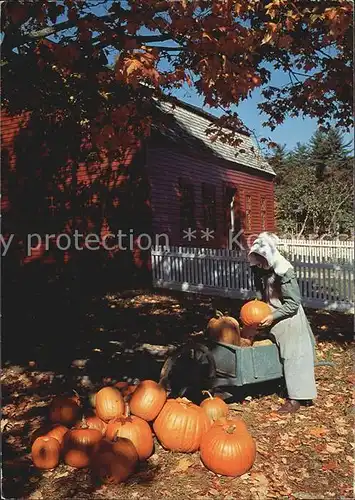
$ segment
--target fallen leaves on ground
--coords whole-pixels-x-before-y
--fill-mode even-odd
[[[1,428],[3,435],[3,489],[5,497],[39,500],[47,498],[93,500],[103,499],[122,500],[129,498],[143,500],[158,500],[165,498],[176,500],[265,500],[272,499],[309,500],[317,498],[351,498],[354,461],[352,425],[354,413],[352,407],[352,392],[355,379],[352,373],[351,344],[344,341],[348,336],[351,320],[343,315],[306,310],[314,331],[318,335],[317,352],[318,359],[334,361],[335,367],[316,367],[318,397],[313,407],[303,407],[294,415],[279,415],[276,410],[284,401],[275,393],[250,396],[251,392],[229,406],[230,414],[244,419],[257,444],[257,455],[254,467],[240,478],[219,477],[207,470],[200,461],[198,453],[185,455],[166,451],[157,442],[154,454],[125,485],[97,487],[92,484],[88,470],[76,470],[63,464],[53,471],[40,472],[33,467],[30,458],[29,438],[32,432],[41,426],[45,418],[46,407],[53,396],[59,392],[58,378],[62,374],[40,370],[41,356],[29,352],[27,360],[37,359],[35,365],[27,361],[25,367],[16,365],[4,366],[2,372],[3,402]],[[194,295],[145,293],[141,291],[123,296],[111,294],[100,300],[96,310],[89,314],[94,340],[86,352],[83,343],[74,348],[72,360],[85,360],[93,354],[101,360],[102,379],[112,379],[112,374],[107,372],[106,353],[109,347],[118,350],[121,341],[135,339],[143,352],[153,353],[157,356],[169,346],[175,345],[194,333],[203,331],[216,305],[209,297]],[[237,318],[240,302],[227,300],[219,301],[218,309],[232,311]],[[81,376],[86,376],[87,363],[74,364],[71,370],[80,370]]]
[[[310,429],[309,434],[316,437],[322,437],[329,432],[328,429],[327,429],[323,427],[315,427],[317,428]]]
[[[187,458],[183,458],[181,459],[180,459],[177,465],[174,469],[171,470],[172,473],[186,472],[188,469],[188,468],[192,466],[194,462],[191,459]]]

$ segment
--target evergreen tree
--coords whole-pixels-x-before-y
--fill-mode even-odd
[[[281,234],[290,233],[298,237],[311,234],[318,236],[330,235],[333,237],[341,232],[350,233],[353,227],[353,210],[352,201],[353,197],[352,180],[352,158],[349,153],[349,144],[345,144],[344,138],[338,130],[332,128],[327,132],[317,131],[310,140],[308,144],[297,144],[293,151],[287,152],[284,146],[276,147],[274,156],[268,160],[276,172],[275,188],[277,225]]]
[[[336,169],[341,168],[346,164],[350,153],[349,148],[350,143],[346,144],[344,142],[344,138],[339,130],[332,127],[329,131],[325,132],[317,130],[310,141],[310,160],[311,164],[315,169],[316,175],[318,179],[322,180]]]

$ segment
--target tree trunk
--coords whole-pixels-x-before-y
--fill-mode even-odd
[[[309,216],[309,212],[308,210],[304,221],[302,225],[301,229],[297,235],[297,237],[295,238],[299,239],[302,235],[305,229]]]
[[[337,206],[334,211],[327,229],[327,232],[330,232],[332,224],[333,224],[340,209],[343,204],[350,198],[351,194],[350,193],[346,196],[345,196]]]

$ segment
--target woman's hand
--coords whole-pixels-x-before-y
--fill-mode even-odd
[[[272,325],[273,321],[274,321],[273,316],[274,315],[270,314],[264,318],[259,324],[259,327],[262,328],[268,327]]]

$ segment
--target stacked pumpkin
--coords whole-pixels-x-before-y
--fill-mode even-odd
[[[32,446],[32,457],[35,466],[42,469],[52,469],[58,465],[61,458],[67,465],[77,468],[90,467],[93,477],[101,482],[108,483],[119,483],[124,481],[134,472],[139,461],[144,461],[152,455],[154,446],[153,431],[163,447],[168,450],[188,453],[200,450],[201,459],[205,466],[216,473],[228,475],[240,475],[250,469],[255,459],[255,444],[243,420],[227,417],[228,407],[225,402],[208,394],[208,398],[198,406],[185,398],[167,399],[167,393],[161,385],[151,380],[145,380],[136,386],[120,383],[115,387],[105,387],[98,391],[94,398],[95,416],[83,416],[79,397],[55,397],[49,407],[49,415],[52,425],[50,429],[42,429],[36,433]]]
[[[163,407],[167,397],[166,391],[154,381],[145,380],[135,387],[121,382],[112,387],[103,387],[90,399],[95,409],[93,416],[82,415],[79,397],[55,397],[49,407],[49,417],[51,427],[38,430],[33,437],[32,456],[34,465],[41,469],[54,469],[62,459],[65,464],[77,468],[90,468],[94,478],[106,483],[117,483],[125,481],[134,471],[139,461],[146,460],[152,454],[154,445],[152,432],[149,422],[155,418]]]
[[[254,342],[254,338],[258,333],[258,325],[266,316],[272,312],[270,306],[265,302],[258,300],[248,301],[242,308],[240,316],[243,324],[242,331],[238,322],[234,317],[222,313],[217,310],[214,317],[209,320],[207,327],[207,336],[214,341],[241,347],[246,347],[271,344],[273,343],[269,340]]]

